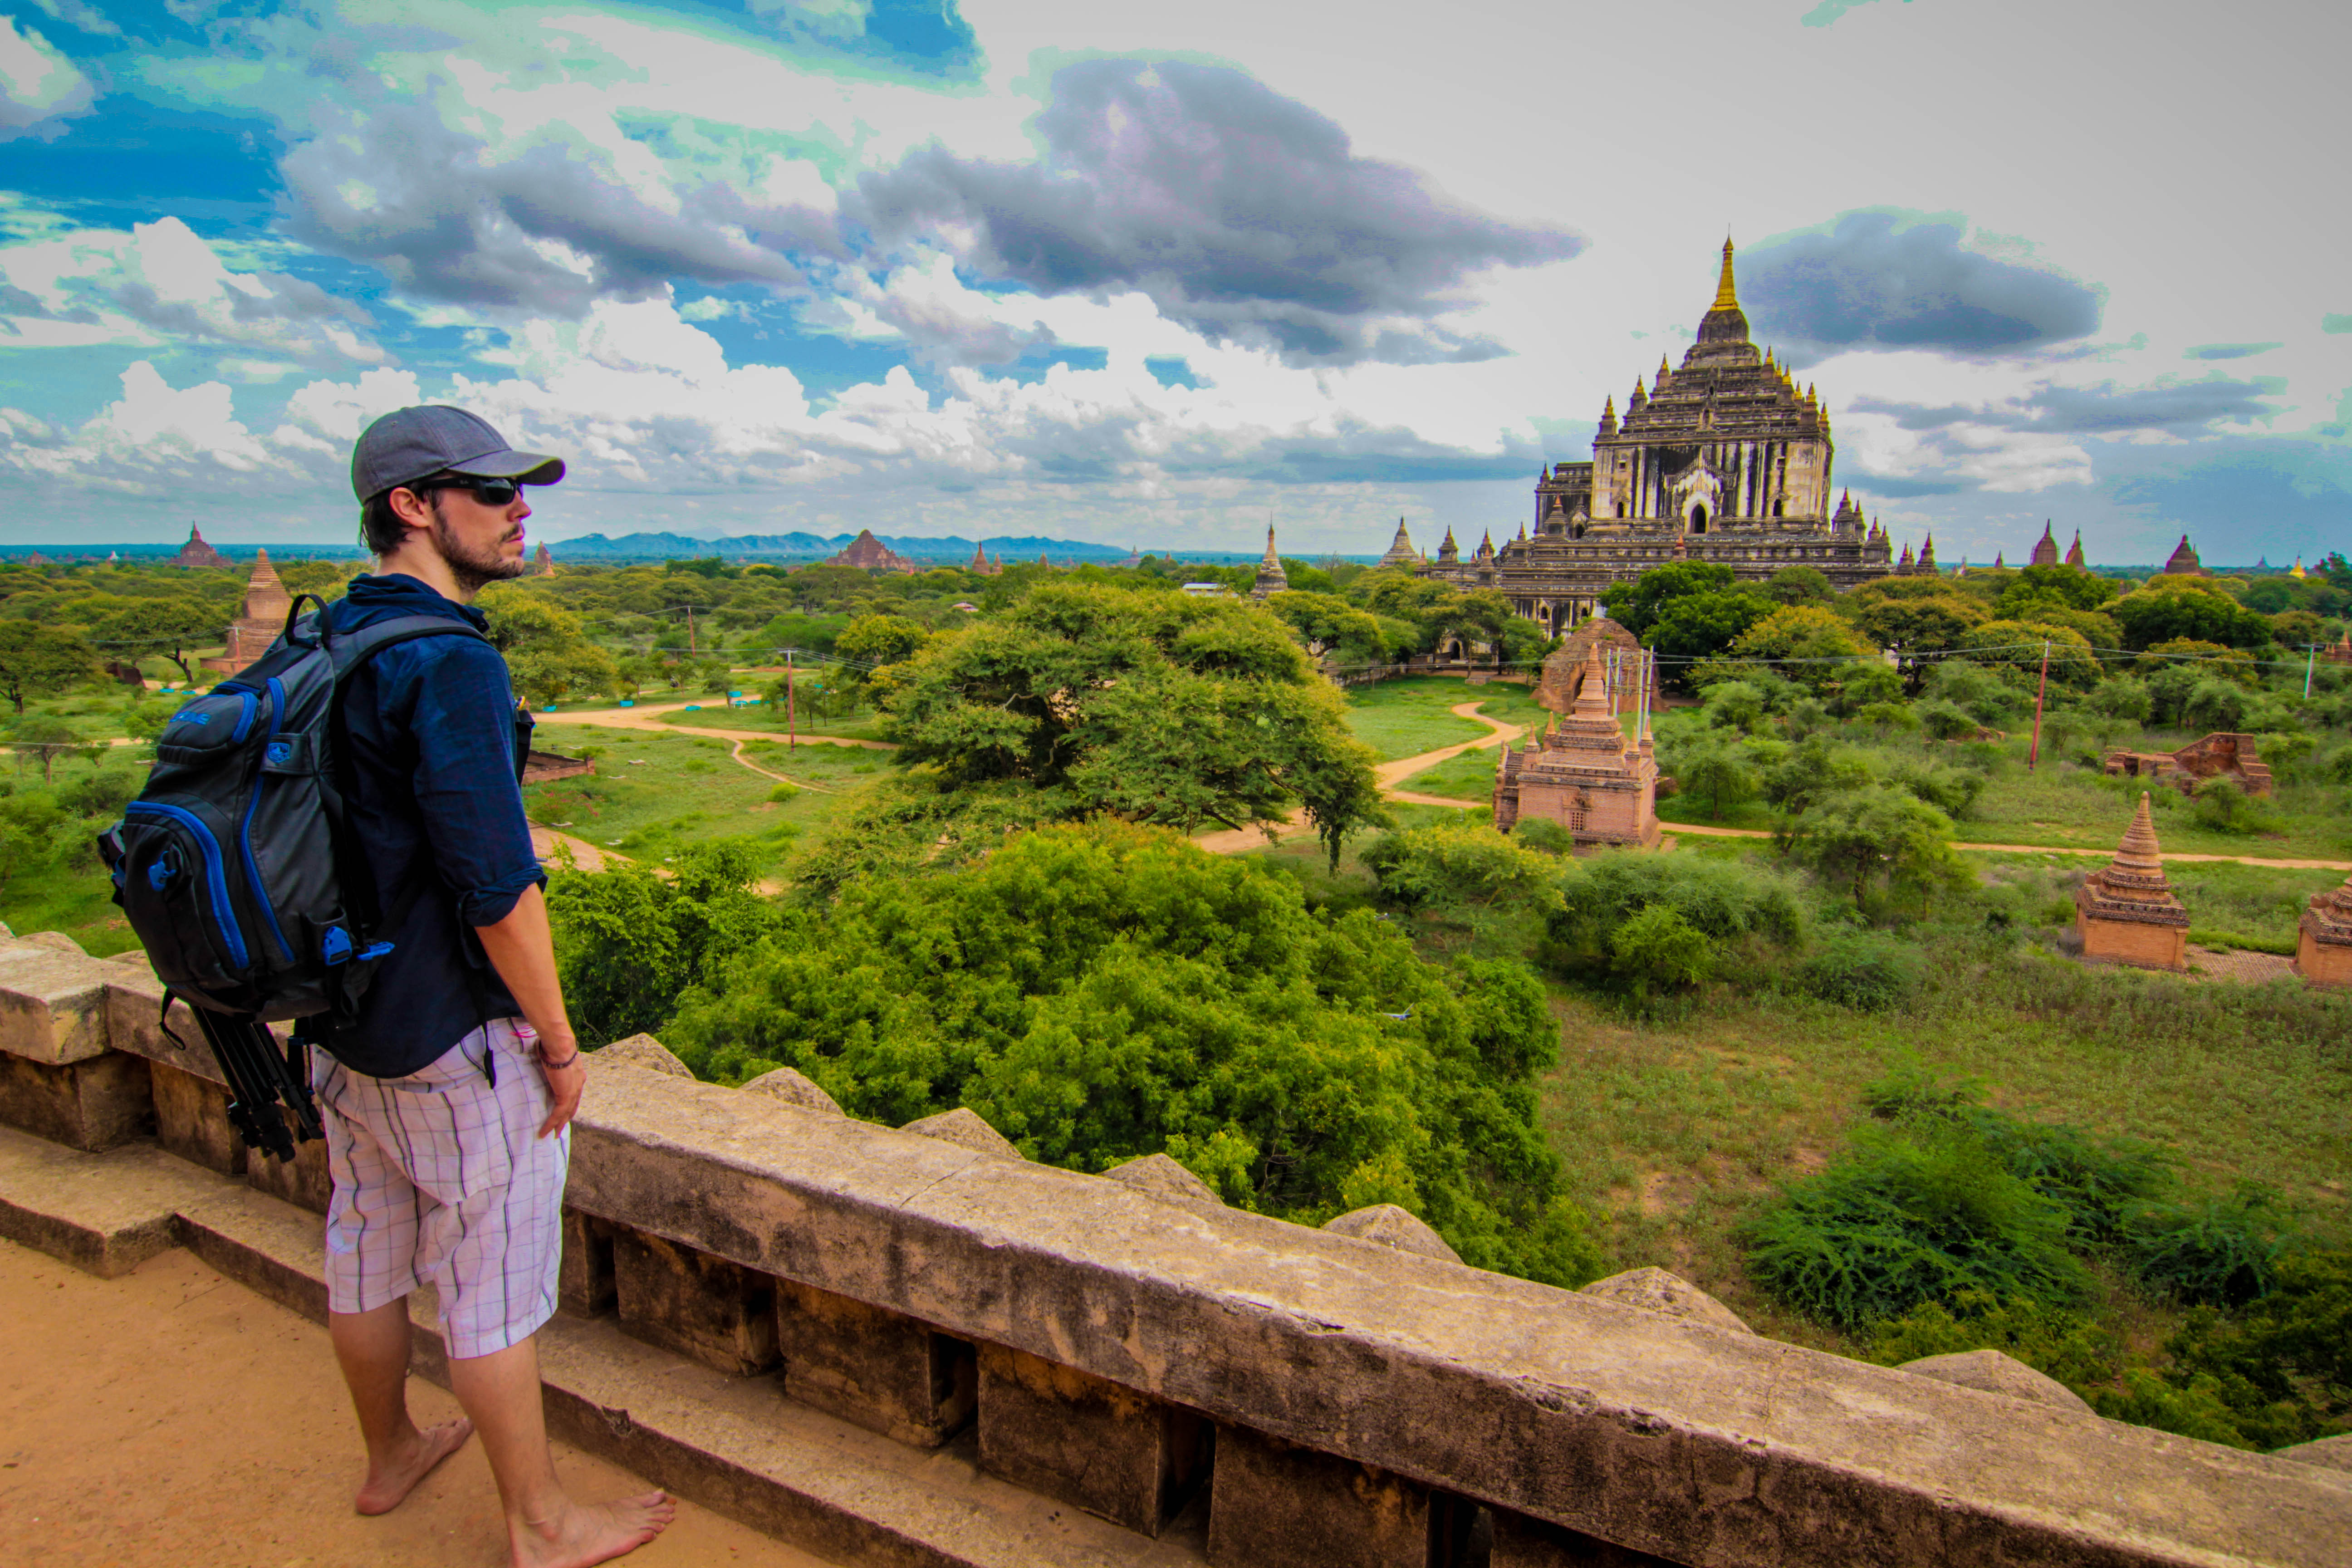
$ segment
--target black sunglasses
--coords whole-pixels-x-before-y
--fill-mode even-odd
[[[422,480],[407,488],[419,493],[446,489],[463,489],[470,492],[476,500],[486,507],[501,508],[513,504],[520,492],[520,481],[508,478],[484,478],[445,474]]]

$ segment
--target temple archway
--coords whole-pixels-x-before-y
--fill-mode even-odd
[[[1689,519],[1689,531],[1695,534],[1704,534],[1706,531],[1708,520],[1707,508],[1702,503],[1693,505]]]

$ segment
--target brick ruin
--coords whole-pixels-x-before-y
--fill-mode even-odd
[[[2352,877],[2342,885],[2312,896],[2299,920],[2294,972],[2308,984],[2327,986],[2352,986]]]
[[[2102,762],[2103,772],[2111,776],[2143,778],[2169,784],[2184,795],[2192,795],[2200,784],[2218,778],[2228,778],[2250,796],[2270,796],[2274,782],[2270,769],[2259,760],[2255,736],[2240,732],[2214,732],[2169,753],[2138,752],[2120,749],[2107,752]]]
[[[2088,877],[2076,891],[2077,925],[2084,960],[2180,972],[2188,968],[2186,948],[2189,916],[2164,876],[2148,795],[2145,794],[2110,865]]]
[[[1579,850],[1621,846],[1655,848],[1661,837],[1654,805],[1658,772],[1645,705],[1640,703],[1641,664],[1624,671],[1634,689],[1637,739],[1628,742],[1612,706],[1610,676],[1598,639],[1588,645],[1572,710],[1565,720],[1555,719],[1545,733],[1516,751],[1507,743],[1498,753],[1493,797],[1494,826],[1507,832],[1522,820],[1536,818],[1556,822],[1572,834]]]
[[[926,1568],[1565,1568],[1571,1563],[1768,1568],[1888,1563],[2153,1568],[2229,1562],[2330,1568],[2352,1560],[2352,1459],[2342,1438],[2265,1457],[2099,1418],[2063,1388],[1991,1350],[1884,1368],[1759,1336],[1705,1292],[1652,1268],[1570,1291],[1469,1268],[1412,1215],[1381,1205],[1314,1229],[1234,1209],[1164,1154],[1091,1175],[1032,1163],[968,1109],[894,1129],[855,1120],[790,1068],[735,1089],[694,1081],[657,1041],[643,1036],[592,1054],[566,1195],[561,1310],[539,1337],[551,1432],[685,1497],[838,1563]],[[320,1320],[323,1156],[311,1142],[290,1166],[245,1155],[208,1052],[177,1050],[158,1024],[164,991],[137,952],[101,961],[51,932],[0,942],[0,1235],[110,1279],[174,1246],[282,1305]],[[411,1299],[415,1372],[447,1380],[431,1289]]]
[[[1606,683],[1612,712],[1630,712],[1645,701],[1633,670],[1647,666],[1645,654],[1637,639],[1619,624],[1604,616],[1580,622],[1562,638],[1562,646],[1542,661],[1533,698],[1538,704],[1560,715],[1572,712],[1583,684],[1590,653],[1599,646],[1608,678]],[[1654,708],[1658,697],[1654,671],[1651,673],[1646,702]]]

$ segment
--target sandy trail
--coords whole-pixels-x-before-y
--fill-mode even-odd
[[[1373,770],[1383,798],[1394,802],[1468,809],[1486,803],[1412,794],[1395,787],[1403,781],[1466,752],[1493,747],[1521,737],[1526,727],[1505,723],[1478,712],[1484,700],[1452,705],[1451,713],[1486,724],[1491,731],[1485,737],[1380,764]],[[1213,853],[1237,853],[1261,848],[1271,843],[1313,833],[1301,810],[1293,810],[1278,824],[1220,830],[1195,837],[1192,842]]]
[[[532,714],[537,725],[574,725],[683,733],[740,741],[763,740],[782,742],[785,737],[771,731],[659,721],[658,715],[682,711],[689,705],[682,701],[631,709]],[[830,745],[882,751],[896,750],[890,743],[877,741],[804,734],[798,736],[799,745]]]
[[[2161,861],[2187,863],[2231,863],[2277,868],[2316,869],[2352,871],[2352,861],[2268,858],[2203,853],[2162,851],[2159,855]],[[1957,850],[1990,853],[2043,854],[2112,858],[2116,852],[2113,848],[1989,843],[1957,842],[1951,847]],[[1660,826],[1666,832],[1718,837],[1770,838],[1770,831],[1664,821]]]

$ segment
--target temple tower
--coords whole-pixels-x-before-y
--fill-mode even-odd
[[[2055,541],[2051,520],[2045,520],[2045,531],[2032,548],[2030,564],[2036,566],[2053,566],[2060,563],[2060,550]]]
[[[1402,568],[1408,571],[1420,563],[1420,556],[1411,542],[1404,519],[1401,517],[1392,542],[1380,563],[1380,566]]]
[[[1275,530],[1270,523],[1265,553],[1258,567],[1250,596],[1254,599],[1264,599],[1274,594],[1287,591],[1288,587],[1286,572],[1276,552]]]
[[[258,550],[237,618],[226,629],[224,654],[203,661],[205,668],[234,676],[260,658],[282,633],[292,601],[268,560],[266,550]]]
[[[2202,567],[2198,555],[2189,542],[2188,535],[2184,533],[2162,571],[2167,575],[2186,575],[2207,576],[2211,574]]]
[[[2079,568],[2084,567],[2086,563],[2079,529],[2074,531],[2073,542],[2064,558],[2064,564]]]
[[[2148,794],[2145,792],[2111,865],[2085,879],[2075,895],[2083,956],[2086,961],[2116,963],[2176,972],[2185,970],[2189,914],[2170,889],[2163,871]]]
[[[1630,743],[1612,708],[1611,673],[1598,639],[1590,645],[1572,710],[1524,751],[1505,750],[1498,758],[1494,798],[1494,824],[1506,831],[1528,817],[1552,821],[1570,830],[1579,851],[1613,846],[1655,847],[1661,836],[1654,807],[1657,768],[1643,707],[1636,724],[1643,732]],[[1618,682],[1638,691],[1648,678],[1646,658],[1621,659]]]

